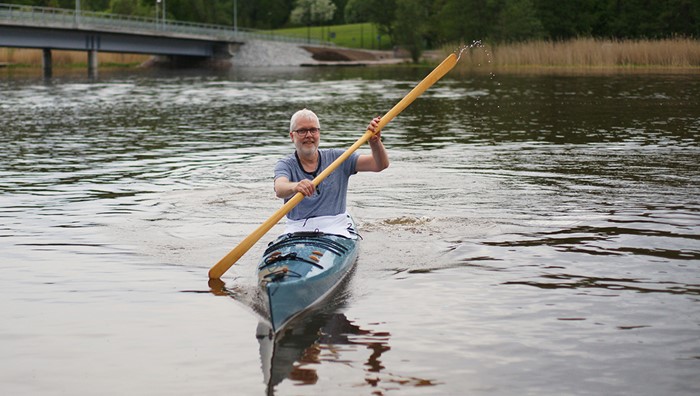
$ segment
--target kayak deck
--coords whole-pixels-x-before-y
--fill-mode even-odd
[[[318,232],[303,232],[283,235],[271,243],[264,253],[258,268],[258,283],[268,298],[270,321],[274,331],[278,332],[293,319],[308,309],[316,305],[329,295],[354,266],[359,248],[357,239],[337,235]]]

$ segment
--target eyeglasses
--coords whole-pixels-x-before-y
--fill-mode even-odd
[[[305,128],[294,130],[295,133],[300,136],[304,136],[308,133],[312,134],[313,135],[317,134],[320,132],[320,128],[314,128],[316,127],[312,128]]]

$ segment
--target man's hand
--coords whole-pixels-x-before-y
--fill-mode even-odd
[[[381,131],[377,131],[378,125],[381,118],[380,116],[376,116],[370,123],[367,129],[375,133],[369,140],[370,143],[381,141]]]
[[[313,195],[316,189],[311,181],[307,179],[304,179],[297,183],[295,187],[294,188],[295,193],[299,192],[308,197]]]
[[[301,193],[306,196],[312,196],[315,190],[316,190],[311,181],[307,179],[305,179],[299,182],[291,182],[285,177],[278,177],[274,182],[274,189],[277,197],[285,199],[290,198],[297,193]]]

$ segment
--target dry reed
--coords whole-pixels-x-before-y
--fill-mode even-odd
[[[4,63],[11,66],[28,67],[41,67],[43,55],[42,50],[34,49],[0,48],[0,63]],[[138,65],[148,60],[150,56],[137,54],[107,53],[98,53],[98,63],[100,67],[119,66],[131,66]],[[87,64],[87,52],[83,51],[66,51],[52,50],[52,63],[53,67],[62,67],[81,66]]]
[[[460,68],[469,70],[481,68],[504,70],[505,69],[574,69],[583,71],[601,69],[667,69],[700,70],[700,40],[687,39],[639,40],[607,40],[588,38],[582,38],[573,40],[560,42],[544,41],[534,41],[511,44],[489,45],[470,48],[463,53],[460,62]]]

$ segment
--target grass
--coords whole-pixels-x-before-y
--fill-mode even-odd
[[[598,70],[629,70],[652,69],[700,71],[700,40],[680,38],[676,39],[646,40],[607,40],[588,38],[582,38],[573,40],[559,42],[545,41],[533,41],[514,44],[475,46],[464,51],[459,64],[460,69],[537,70],[572,70],[592,72]],[[453,48],[445,49],[451,53]]]
[[[389,50],[392,46],[388,36],[383,36],[381,38],[376,25],[369,23],[352,24],[336,25],[317,27],[304,27],[280,29],[275,30],[270,33],[288,36],[307,38],[329,42],[341,47],[369,49],[376,50]]]

